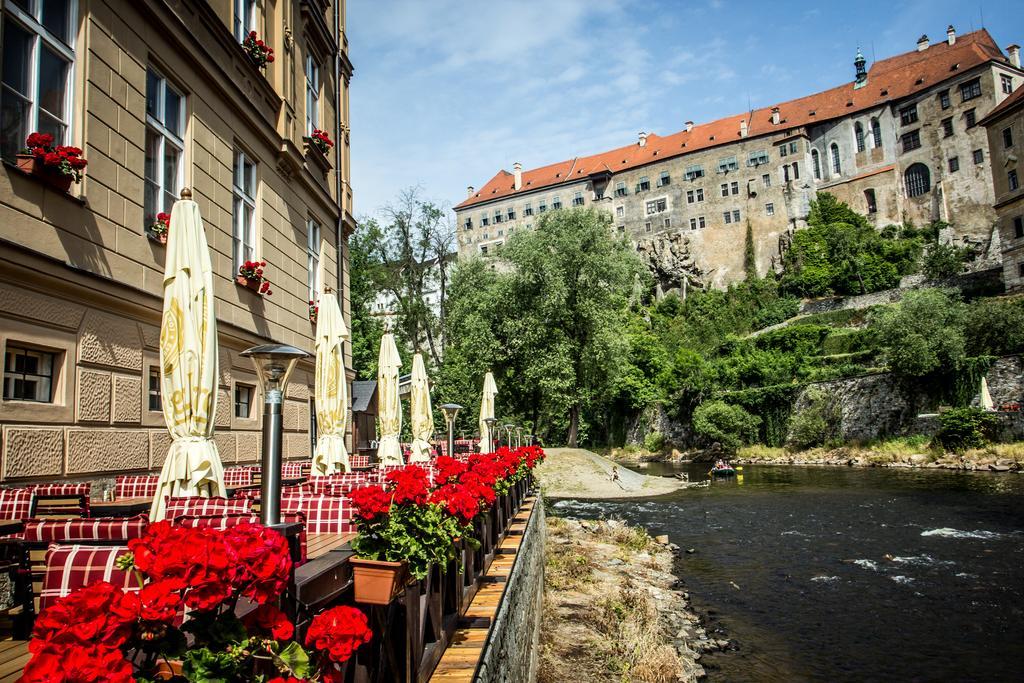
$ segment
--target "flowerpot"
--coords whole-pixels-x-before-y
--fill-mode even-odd
[[[16,156],[17,168],[26,173],[31,173],[35,172],[36,162],[36,157],[31,154],[17,154]]]
[[[162,660],[157,663],[155,671],[153,673],[154,680],[165,681],[169,681],[178,678],[183,678],[183,666],[182,662],[175,660]]]
[[[406,562],[392,562],[371,560],[353,557],[349,560],[353,570],[355,601],[364,604],[387,605],[401,592],[408,576],[408,570]]]
[[[62,192],[67,193],[74,179],[72,176],[57,172],[45,171],[39,174],[50,186]]]
[[[259,293],[260,285],[260,280],[247,278],[241,275],[236,275],[236,283],[253,291],[254,292]]]
[[[147,237],[152,241],[161,244],[166,245],[168,237],[166,233],[159,234],[151,231],[147,231]]]

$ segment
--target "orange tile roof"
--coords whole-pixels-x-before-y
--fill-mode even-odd
[[[853,81],[822,92],[695,126],[688,132],[684,130],[667,136],[648,134],[645,147],[635,143],[599,154],[576,158],[523,172],[522,193],[585,179],[588,175],[608,171],[617,172],[740,140],[740,121],[747,120],[748,138],[782,132],[862,111],[915,94],[977,66],[992,60],[1008,62],[987,31],[982,29],[957,38],[951,47],[944,40],[922,51],[913,51],[878,61],[871,66],[866,84],[858,89]],[[501,170],[479,190],[454,208],[461,209],[517,194],[512,173]],[[774,107],[779,109],[780,122],[777,126],[770,123]]]
[[[1012,109],[1019,108],[1024,102],[1024,86],[1018,86],[1017,89],[987,115],[977,123],[981,125],[986,125],[998,118]]]

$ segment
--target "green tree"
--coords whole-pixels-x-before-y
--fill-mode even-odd
[[[925,252],[922,264],[922,272],[930,279],[939,279],[951,277],[962,272],[969,252],[968,250],[950,245],[936,242],[928,246]]]
[[[383,325],[371,312],[373,302],[377,294],[376,273],[380,266],[368,241],[374,234],[374,230],[365,230],[361,228],[355,231],[349,240],[349,289],[351,313],[350,330],[353,369],[358,379],[368,380],[376,378],[380,337],[383,333]]]
[[[713,400],[702,403],[693,413],[693,427],[696,434],[711,442],[718,442],[727,450],[734,451],[742,445],[752,443],[757,439],[758,431],[761,421],[759,417],[752,415],[740,406],[728,404],[720,400]]]
[[[963,366],[966,357],[964,328],[965,308],[957,293],[938,289],[924,289],[907,293],[900,304],[883,308],[873,313],[868,324],[875,332],[891,371],[906,377],[951,376]]]

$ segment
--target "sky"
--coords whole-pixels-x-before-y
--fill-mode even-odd
[[[854,79],[853,59],[859,45],[869,62],[912,50],[923,33],[934,42],[944,40],[949,23],[961,34],[986,26],[1001,49],[1012,43],[1024,44],[1024,16],[1018,0],[985,1],[920,0],[787,2],[776,0],[349,0],[346,30],[355,71],[350,87],[352,176],[357,219],[376,214],[407,188],[418,188],[421,196],[447,208],[464,200],[467,186],[481,187],[500,169],[510,170],[517,160],[527,169],[636,142],[639,130],[665,135],[681,130],[688,119],[699,123],[823,90]]]

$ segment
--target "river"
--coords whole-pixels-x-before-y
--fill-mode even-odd
[[[1019,681],[1024,660],[1024,475],[927,470],[746,466],[740,480],[718,480],[707,489],[690,489],[656,499],[584,502],[568,500],[552,502],[554,513],[588,518],[613,517],[646,527],[653,534],[666,534],[683,549],[677,567],[696,607],[708,616],[707,628],[736,643],[736,651],[708,653],[702,658],[711,683],[753,681]],[[706,479],[706,466],[673,466],[652,463],[646,474],[688,471],[692,481]]]

